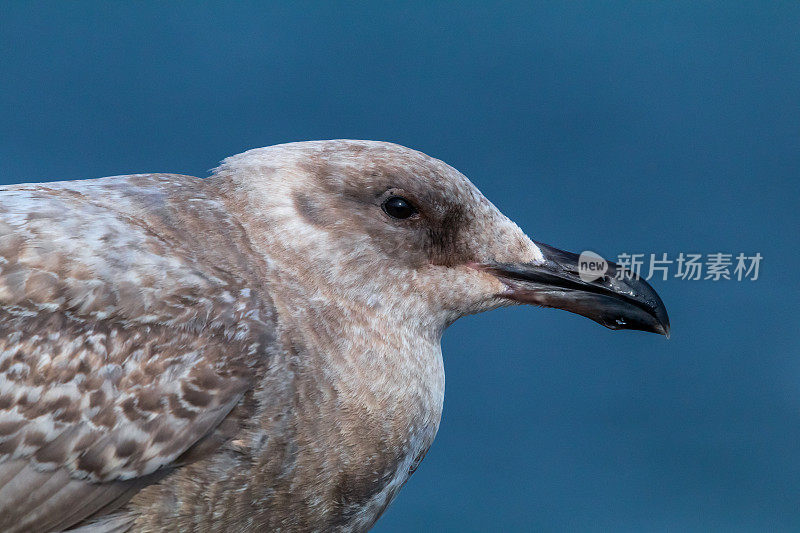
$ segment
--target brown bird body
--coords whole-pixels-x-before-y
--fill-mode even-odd
[[[397,145],[366,141],[318,141],[256,149],[230,158],[208,179],[166,174],[149,174],[0,188],[0,531],[296,531],[364,531],[374,523],[422,459],[438,429],[445,389],[439,338],[445,328],[460,316],[518,302],[564,307],[546,299],[564,296],[540,291],[537,280],[497,273],[510,264],[545,268],[547,254],[495,208],[460,173],[440,161]],[[649,293],[637,309],[660,323],[636,329],[669,328]],[[399,197],[414,206],[410,217],[394,217],[387,201]]]

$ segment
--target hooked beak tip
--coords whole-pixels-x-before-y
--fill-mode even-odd
[[[562,309],[587,317],[610,329],[632,329],[655,333],[670,337],[670,324],[666,308],[655,290],[645,281],[634,275],[627,273],[618,277],[619,266],[609,261],[607,274],[596,278],[583,278],[579,271],[579,256],[537,243],[544,256],[544,262],[535,264],[529,263],[512,264],[508,263],[496,263],[483,265],[484,270],[492,273],[506,285],[507,290],[502,297],[522,303]]]

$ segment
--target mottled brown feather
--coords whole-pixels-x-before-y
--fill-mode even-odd
[[[394,144],[365,141],[318,141],[257,149],[229,158],[208,180],[169,174],[122,176],[83,181],[0,187],[0,530],[155,531],[366,531],[375,522],[423,458],[438,429],[445,389],[440,342],[442,331],[458,317],[499,306],[503,283],[470,265],[476,261],[534,261],[542,255],[520,229],[496,210],[456,169],[423,154]],[[393,221],[380,206],[390,194],[405,196],[418,210],[418,217]]]

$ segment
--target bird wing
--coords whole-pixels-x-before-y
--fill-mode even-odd
[[[240,282],[217,265],[209,267],[175,235],[154,223],[175,210],[161,190],[171,177],[123,177],[77,182],[0,188],[0,531],[59,530],[109,512],[140,488],[161,478],[185,452],[213,430],[237,403],[249,385],[253,368],[246,356],[258,350],[243,327],[254,324],[253,298]],[[146,208],[130,206],[131,189],[137,195],[150,194]]]

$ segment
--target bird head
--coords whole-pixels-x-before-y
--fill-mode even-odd
[[[414,150],[386,142],[337,140],[293,143],[252,150],[225,160],[215,174],[228,177],[239,198],[246,198],[252,234],[272,261],[283,262],[282,270],[317,291],[308,298],[335,296],[366,309],[379,309],[397,319],[415,320],[439,333],[458,317],[507,305],[524,304],[563,309],[591,319],[610,329],[634,329],[669,335],[669,322],[665,306],[649,284],[630,273],[620,277],[617,265],[609,262],[606,274],[591,280],[579,274],[579,256],[531,240],[519,227],[500,212],[463,174],[441,161]]]

